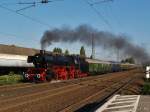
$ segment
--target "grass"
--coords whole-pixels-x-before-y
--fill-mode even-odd
[[[146,81],[144,85],[143,86],[142,90],[142,94],[146,95],[150,95],[150,81]]]
[[[0,85],[4,85],[13,84],[20,83],[23,79],[23,77],[21,75],[15,74],[11,72],[10,71],[9,75],[4,75],[0,76]]]

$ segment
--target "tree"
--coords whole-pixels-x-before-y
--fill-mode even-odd
[[[67,55],[69,55],[69,51],[66,49],[64,54]]]
[[[129,63],[134,64],[135,62],[134,58],[130,57],[131,58],[127,58],[121,61],[121,63]]]
[[[57,53],[62,54],[62,49],[60,48],[56,48],[56,46],[53,50],[53,53]]]
[[[132,64],[136,63],[135,62],[133,58],[131,56],[129,59],[128,57],[128,62]]]
[[[121,63],[125,63],[125,62],[124,58],[122,61],[121,59]]]
[[[93,56],[91,54],[90,59],[93,59]]]
[[[80,56],[86,57],[84,46],[81,46],[80,52]]]

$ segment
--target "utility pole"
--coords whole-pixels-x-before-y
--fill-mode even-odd
[[[120,52],[118,47],[117,49],[117,62],[121,61],[120,60]]]
[[[92,38],[92,54],[91,55],[93,60],[95,57],[95,43],[94,38],[94,34],[93,33],[91,34]]]

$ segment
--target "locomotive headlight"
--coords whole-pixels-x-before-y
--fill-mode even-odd
[[[35,75],[38,77],[36,78],[40,78],[40,74]]]
[[[25,77],[28,78],[29,76],[29,74],[25,74]]]

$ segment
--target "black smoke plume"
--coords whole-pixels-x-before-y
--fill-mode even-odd
[[[136,45],[129,41],[127,36],[122,34],[123,35],[116,35],[109,32],[99,31],[95,29],[88,25],[81,25],[73,29],[69,27],[56,28],[45,32],[41,39],[41,48],[44,49],[52,44],[52,43],[57,42],[62,42],[66,43],[67,42],[71,43],[75,42],[79,42],[83,43],[87,45],[91,45],[92,43],[92,38],[93,38],[95,45],[95,46],[100,47],[104,47],[108,49],[117,49],[122,52],[123,55],[125,56],[129,56],[133,57],[136,61],[141,63],[143,63],[141,64],[150,62],[150,57],[148,53],[147,53],[145,49],[137,45]]]

